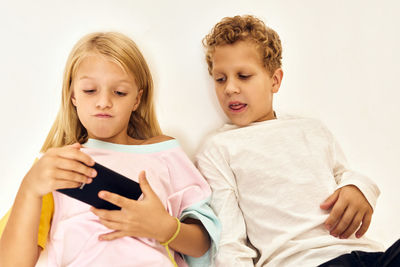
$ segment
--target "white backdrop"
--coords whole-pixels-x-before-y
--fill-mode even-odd
[[[353,168],[373,178],[379,185],[382,193],[377,205],[369,235],[387,246],[400,237],[399,193],[400,177],[398,170],[400,155],[399,99],[400,55],[399,16],[400,4],[396,1],[349,1],[345,0],[333,1],[310,0],[306,1],[176,1],[134,1],[130,0],[100,1],[27,1],[0,1],[0,86],[1,98],[0,111],[1,117],[0,148],[0,214],[4,214],[11,205],[21,180],[31,165],[41,146],[54,119],[60,103],[61,79],[66,58],[74,43],[84,34],[94,31],[114,30],[123,32],[135,40],[146,57],[153,73],[157,90],[156,95],[157,111],[161,125],[165,133],[177,138],[192,158],[203,137],[213,129],[221,125],[225,120],[213,94],[212,82],[208,76],[201,40],[214,24],[224,17],[239,14],[252,14],[261,18],[280,34],[283,45],[283,60],[284,78],[280,91],[276,96],[275,104],[277,110],[318,118],[324,121],[336,136]]]

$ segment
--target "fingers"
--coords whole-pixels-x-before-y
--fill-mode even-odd
[[[361,213],[356,213],[351,223],[343,233],[339,234],[339,236],[341,239],[345,239],[351,236],[360,226],[360,224],[363,218],[363,214]]]
[[[338,216],[338,219],[336,225],[332,228],[330,230],[330,234],[336,237],[339,237],[345,230],[349,226],[353,219],[354,213],[354,211],[350,210],[348,208],[344,210],[341,216]]]
[[[82,147],[83,146],[79,143],[77,142],[71,145],[69,145],[70,147],[78,149]]]
[[[52,148],[48,150],[49,154],[58,156],[58,157],[75,160],[81,162],[86,165],[89,166],[93,166],[95,162],[94,161],[90,156],[83,152],[78,149],[82,147],[79,143],[76,143],[71,145],[60,148]]]
[[[332,209],[329,216],[325,222],[325,225],[326,229],[331,231],[336,224],[337,224],[339,220],[342,216],[347,206],[345,205],[341,202],[336,202],[336,203]]]
[[[54,190],[60,189],[75,188],[79,187],[81,184],[82,183],[66,180],[56,180],[52,182]]]
[[[78,161],[62,158],[57,158],[55,161],[55,167],[61,170],[65,170],[70,172],[72,171],[88,177],[94,178],[97,174],[96,170],[85,165]]]
[[[121,230],[121,229],[123,225],[121,225],[121,223],[113,221],[111,221],[100,219],[100,223],[107,227],[108,229],[115,230]]]
[[[338,201],[332,210],[328,218],[325,223],[326,228],[329,230],[331,235],[337,237],[344,239],[350,237],[356,230],[356,237],[358,238],[365,234],[369,227],[371,221],[372,213],[372,209],[368,210],[365,209],[356,205],[342,204],[342,202]]]
[[[356,237],[359,238],[363,236],[365,234],[369,227],[371,222],[372,212],[367,212],[364,216],[362,220],[362,224],[360,228],[356,233]]]
[[[69,147],[67,146],[65,150],[60,156],[66,158],[75,160],[81,162],[86,165],[89,166],[93,166],[95,162],[94,161],[89,155],[79,150],[74,147]]]
[[[98,195],[99,197],[100,198],[105,200],[119,207],[124,208],[128,208],[132,206],[130,205],[134,205],[135,200],[132,200],[124,197],[117,194],[106,191],[100,191]]]
[[[111,210],[97,209],[93,207],[90,208],[91,212],[92,212],[97,216],[98,216],[100,220],[108,222],[121,223],[122,223],[125,221],[123,215],[122,215],[120,210]],[[109,228],[112,229],[118,229],[116,228]]]
[[[88,184],[92,182],[92,178],[88,177],[85,175],[71,171],[60,170],[56,170],[55,173],[55,178],[58,180],[62,180],[73,181],[81,184],[83,183]]]
[[[113,231],[113,232],[105,234],[99,236],[99,240],[102,241],[109,241],[120,238],[125,236],[129,236],[128,235],[121,231]]]
[[[324,202],[320,204],[320,208],[326,210],[330,209],[336,202],[338,199],[340,191],[340,189],[337,190],[327,198]]]
[[[146,177],[145,171],[141,171],[139,175],[139,181],[140,187],[143,193],[144,197],[148,197],[155,194],[150,185]]]

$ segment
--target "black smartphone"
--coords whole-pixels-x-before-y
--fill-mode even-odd
[[[113,204],[98,197],[98,191],[104,190],[132,199],[137,200],[142,193],[139,183],[136,182],[104,166],[97,163],[93,167],[97,172],[97,176],[93,179],[91,184],[82,184],[81,187],[69,189],[58,189],[57,191],[88,204],[96,208],[111,210],[119,210],[121,208]]]

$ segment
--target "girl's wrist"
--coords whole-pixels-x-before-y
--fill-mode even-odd
[[[165,220],[160,221],[160,229],[159,236],[155,238],[159,243],[163,243],[167,241],[173,236],[176,231],[177,227],[177,223],[175,217],[168,215],[169,216],[165,218]]]
[[[32,185],[29,180],[26,179],[26,176],[22,181],[19,190],[26,198],[35,199],[39,198],[40,199],[42,198],[42,194],[41,196],[40,193],[35,192],[33,189],[35,185]]]

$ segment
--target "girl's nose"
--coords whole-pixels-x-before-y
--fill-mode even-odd
[[[110,94],[107,92],[103,92],[105,93],[100,94],[98,99],[97,100],[96,107],[100,109],[112,108],[112,103]]]
[[[225,90],[225,94],[230,95],[240,93],[240,89],[238,85],[235,81],[234,79],[228,79],[226,83]]]

